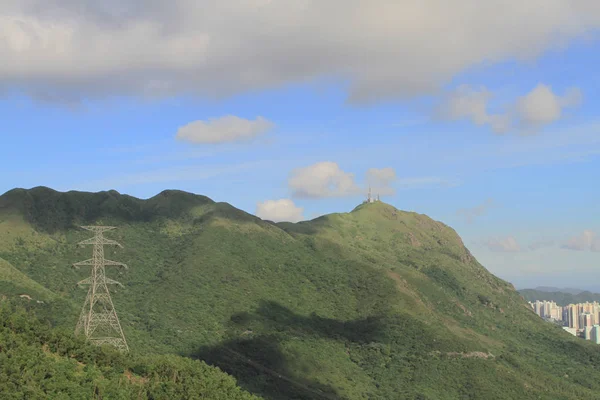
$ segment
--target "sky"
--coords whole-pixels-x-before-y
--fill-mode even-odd
[[[600,96],[600,3],[595,0],[458,0],[451,2],[439,0],[207,0],[140,1],[4,0],[0,5],[0,193],[19,187],[47,186],[57,190],[117,191],[146,199],[166,189],[184,190],[222,201],[265,219],[295,222],[334,212],[348,212],[364,199],[369,186],[384,201],[401,209],[426,214],[455,228],[477,259],[493,273],[520,288],[540,286],[572,287],[600,291]]]

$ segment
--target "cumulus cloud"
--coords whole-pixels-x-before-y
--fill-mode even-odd
[[[198,120],[185,125],[179,128],[176,137],[178,139],[195,143],[203,143],[212,144],[230,142],[252,138],[267,132],[275,125],[266,119],[260,116],[253,120],[244,119],[236,116],[229,115],[219,118],[215,118],[204,121]]]
[[[501,134],[516,128],[521,134],[533,133],[542,126],[552,123],[560,119],[565,108],[578,106],[582,100],[581,90],[577,88],[569,88],[562,97],[553,92],[550,86],[540,83],[527,94],[518,98],[511,104],[505,104],[503,112],[494,114],[488,111],[489,102],[495,95],[485,87],[475,87],[468,85],[462,85],[445,95],[436,113],[443,118],[452,120],[467,119],[478,126],[487,125],[496,133]]]
[[[581,91],[577,88],[572,88],[567,91],[564,96],[559,96],[552,92],[551,87],[543,84],[540,84],[529,93],[521,98],[517,101],[517,113],[522,125],[526,128],[534,128],[551,123],[557,120],[561,117],[563,109],[576,106],[580,104],[582,100],[582,96]]]
[[[220,97],[250,90],[270,88],[293,82],[302,82],[321,77],[337,77],[347,80],[350,86],[349,101],[362,102],[430,93],[470,66],[516,59],[533,59],[548,49],[555,48],[600,27],[600,3],[596,0],[530,0],[525,4],[519,0],[463,0],[451,1],[429,0],[370,0],[287,1],[281,0],[175,0],[168,2],[153,0],[90,1],[44,0],[3,0],[0,8],[0,90],[23,91],[33,96],[65,102],[84,97],[117,95],[162,96],[189,94]]]
[[[591,230],[585,230],[579,235],[575,236],[571,238],[565,243],[561,247],[565,249],[580,251],[589,251],[600,252],[600,238],[597,233]]]
[[[499,133],[505,133],[511,126],[511,117],[507,114],[503,114],[493,115],[488,113],[488,103],[494,94],[484,87],[474,87],[467,85],[461,85],[451,93],[447,94],[438,111],[443,118],[454,120],[463,119],[468,119],[477,125],[489,125],[494,132]]]
[[[288,181],[288,185],[292,191],[293,196],[298,197],[311,198],[338,197],[357,194],[362,192],[355,182],[354,174],[345,172],[341,169],[337,163],[328,161],[326,162],[319,162],[310,166],[294,170],[291,175]]]
[[[366,195],[370,186],[373,197],[395,195],[395,188],[412,189],[427,187],[449,187],[456,186],[459,182],[436,177],[414,177],[398,178],[394,169],[390,167],[382,168],[371,168],[366,171],[364,183],[357,184],[354,174],[346,172],[336,163],[329,161],[325,162],[319,162],[309,166],[297,169],[292,172],[288,181],[288,185],[292,192],[292,197],[309,198],[344,197],[345,196]]]
[[[489,198],[484,202],[476,206],[469,208],[465,208],[457,210],[457,214],[464,217],[467,223],[472,223],[477,217],[485,215],[490,208],[494,207],[495,204],[493,199]]]
[[[516,239],[512,236],[507,236],[509,237],[501,238],[491,239],[486,242],[487,247],[492,251],[499,252],[520,252],[521,248],[519,244]]]
[[[372,168],[368,169],[366,173],[366,177],[367,185],[371,187],[373,195],[379,195],[383,196],[392,195],[396,192],[392,186],[392,185],[397,179],[396,173],[394,169],[390,167],[385,168],[380,168],[382,169]]]
[[[303,208],[296,206],[291,199],[281,199],[277,200],[267,200],[267,201],[258,203],[256,209],[256,214],[259,218],[276,222],[296,222],[304,220],[303,213]]]

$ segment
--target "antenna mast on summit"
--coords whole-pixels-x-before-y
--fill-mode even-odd
[[[107,226],[82,226],[81,228],[94,232],[94,237],[77,243],[81,245],[93,245],[93,258],[73,264],[77,268],[81,266],[91,266],[91,276],[77,283],[81,285],[90,285],[75,331],[76,334],[83,333],[91,343],[98,345],[109,344],[126,353],[129,349],[108,289],[108,285],[113,284],[123,286],[118,282],[108,278],[105,274],[105,266],[118,266],[128,268],[125,264],[104,259],[104,245],[114,245],[122,248],[120,244],[103,236],[104,232],[116,228]]]

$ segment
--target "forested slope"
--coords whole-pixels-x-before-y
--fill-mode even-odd
[[[61,329],[54,329],[36,318],[33,313],[6,300],[0,300],[0,396],[3,400],[90,399],[213,399],[227,400],[231,399],[250,400],[259,398],[239,389],[234,379],[217,369],[200,362],[173,355],[155,356],[123,355],[109,348],[99,348],[88,344],[81,338],[74,338],[72,334]]]
[[[235,377],[243,388],[269,399],[530,399],[600,399],[600,349],[540,320],[510,284],[492,275],[474,259],[454,230],[421,214],[401,211],[386,203],[362,204],[350,213],[333,214],[297,224],[266,222],[224,203],[216,203],[206,197],[170,190],[145,201],[114,192],[88,193],[60,193],[44,188],[16,189],[0,197],[0,256],[29,279],[49,290],[55,299],[31,306],[58,326],[73,330],[85,292],[74,285],[87,273],[69,268],[70,263],[89,258],[90,249],[79,249],[74,244],[90,236],[77,225],[102,224],[119,227],[106,235],[122,243],[125,249],[107,249],[106,257],[129,264],[128,272],[109,271],[109,276],[125,284],[125,289],[114,289],[113,298],[133,354],[179,354],[214,364]]]

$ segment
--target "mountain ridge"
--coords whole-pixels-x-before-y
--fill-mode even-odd
[[[600,293],[596,293],[584,290],[575,294],[559,291],[554,292],[546,291],[541,291],[534,289],[523,289],[518,291],[527,301],[534,302],[537,300],[544,301],[554,301],[558,305],[563,307],[572,304],[576,304],[588,302],[600,302]]]
[[[455,230],[420,213],[401,211],[385,202],[362,204],[350,212],[332,214],[294,224],[267,222],[227,204],[185,192],[166,191],[145,201],[114,193],[50,192],[36,188],[35,193],[20,192],[26,207],[15,208],[16,194],[0,196],[0,256],[28,277],[56,295],[62,302],[38,308],[57,326],[74,326],[84,294],[73,285],[86,275],[67,268],[71,263],[88,257],[89,249],[77,249],[75,243],[90,236],[77,225],[98,223],[118,225],[109,236],[124,245],[124,249],[110,249],[110,258],[131,266],[119,279],[126,287],[115,291],[113,298],[132,351],[146,353],[176,353],[207,361],[237,378],[240,386],[267,399],[314,398],[317,390],[339,399],[387,398],[428,399],[481,398],[507,399],[526,398],[558,399],[594,398],[594,390],[600,390],[600,376],[594,371],[587,379],[583,371],[600,367],[600,351],[589,343],[579,340],[537,317],[511,284],[491,274],[472,256]],[[255,364],[241,363],[231,358],[236,352]],[[262,368],[278,372],[290,380],[279,380]],[[489,358],[463,357],[459,354],[492,354]],[[577,380],[565,380],[564,375],[577,375]]]

